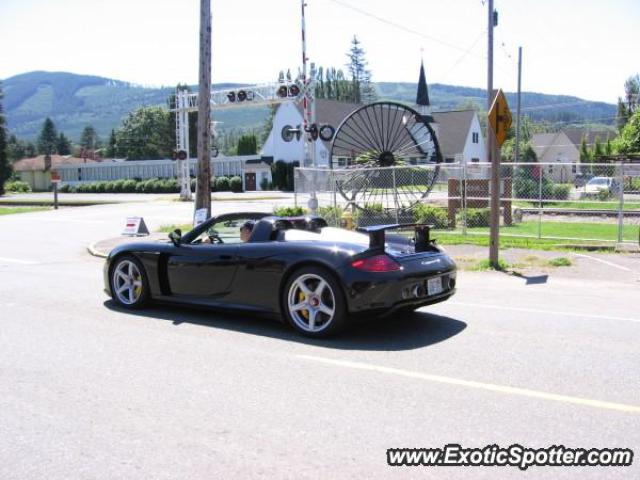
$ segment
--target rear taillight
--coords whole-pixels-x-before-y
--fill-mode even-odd
[[[401,266],[394,260],[387,255],[382,254],[370,257],[363,258],[356,260],[351,263],[352,267],[362,271],[373,272],[383,272],[396,271],[401,269]]]

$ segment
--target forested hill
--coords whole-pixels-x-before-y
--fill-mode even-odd
[[[44,120],[48,115],[55,123],[57,128],[72,139],[77,141],[84,126],[93,124],[101,138],[106,138],[112,128],[117,128],[125,115],[138,107],[147,105],[166,105],[168,96],[174,91],[175,86],[159,87],[147,87],[102,77],[61,72],[47,72],[37,71],[14,76],[3,81],[4,105],[10,132],[23,139],[34,139],[40,130]],[[616,105],[582,100],[575,97],[551,95],[526,92],[522,95],[524,113],[531,115],[533,119],[566,122],[578,122],[613,123],[616,111]],[[482,89],[433,84],[428,87],[434,110],[449,110],[474,105],[485,106],[486,96]],[[268,108],[262,107],[237,109],[215,112],[216,120],[221,121],[220,130],[261,128],[268,114]],[[411,103],[415,101],[416,83],[376,83],[380,98]],[[229,83],[214,85],[215,89],[242,85]],[[515,107],[515,94],[507,93],[510,103]]]

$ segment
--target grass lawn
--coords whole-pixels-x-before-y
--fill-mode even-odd
[[[618,237],[618,225],[614,223],[589,223],[567,222],[546,222],[542,221],[541,232],[542,237],[575,238],[574,239],[616,241]],[[538,222],[532,221],[499,228],[502,235],[513,235],[538,237]],[[638,240],[638,226],[626,224],[623,229],[623,239],[630,241]],[[489,227],[483,227],[479,228],[468,228],[467,231],[471,233],[489,233]]]
[[[609,202],[585,201],[557,202],[547,202],[543,201],[543,208],[558,209],[575,209],[598,210],[617,210],[619,206],[619,201]],[[512,206],[523,208],[538,208],[538,202],[530,201],[514,201]],[[640,210],[640,202],[625,202],[622,210]]]
[[[40,207],[0,207],[0,215],[16,214],[21,213],[40,211],[46,210],[50,210],[50,208]]]

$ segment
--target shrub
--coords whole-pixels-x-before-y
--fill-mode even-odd
[[[326,220],[328,224],[340,226],[342,217],[343,210],[339,207],[327,206],[325,207],[319,207],[317,210],[318,215]]]
[[[490,227],[490,208],[469,208],[466,212],[466,225],[469,227]],[[457,217],[459,222],[462,222],[462,212],[459,212]]]
[[[229,183],[230,190],[233,192],[242,192],[242,181],[241,177],[237,176],[234,176],[230,178]]]
[[[274,207],[274,215],[283,217],[298,216],[305,215],[307,212],[307,210],[300,206],[283,206],[281,207]]]
[[[138,193],[144,193],[145,189],[145,183],[143,182],[138,182],[135,186],[135,192]]]
[[[598,191],[597,195],[597,199],[600,201],[606,201],[611,199],[613,195],[612,196],[612,192],[608,189],[606,188],[599,191]]]
[[[26,182],[18,180],[13,181],[9,181],[5,183],[4,188],[6,192],[25,193],[31,192],[30,185]]]
[[[214,185],[214,191],[219,192],[225,191],[229,191],[230,189],[230,182],[228,177],[224,176],[220,176],[215,178]]]
[[[108,183],[106,182],[98,182],[93,184],[94,185],[93,188],[96,193],[104,193],[108,190],[106,190]]]
[[[113,190],[111,190],[115,193],[122,193],[124,190],[124,185],[125,181],[124,179],[120,179],[113,182]]]
[[[260,183],[260,189],[264,191],[273,189],[272,188],[272,186],[268,179],[266,177],[262,179]]]
[[[561,184],[556,184],[558,185],[553,185],[552,190],[552,195],[553,199],[560,200],[568,200],[570,193],[571,189],[571,185]]]
[[[136,191],[136,186],[139,183],[132,179],[129,179],[124,181],[122,187],[122,191],[126,193],[132,193]]]
[[[424,204],[418,204],[414,210],[414,219],[416,223],[421,223],[433,225],[436,228],[447,228],[449,225],[449,221],[446,209]]]

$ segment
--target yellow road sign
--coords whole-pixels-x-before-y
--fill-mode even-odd
[[[494,100],[491,108],[488,114],[488,121],[496,137],[498,146],[502,146],[506,139],[507,135],[512,123],[512,115],[505,96],[502,90],[499,89]]]

